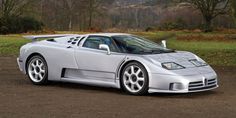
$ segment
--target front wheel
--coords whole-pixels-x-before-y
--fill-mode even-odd
[[[36,55],[38,56],[34,56],[28,61],[27,66],[27,74],[32,83],[36,85],[41,85],[46,84],[48,80],[47,75],[48,77],[48,69],[47,64],[43,57]]]
[[[148,91],[148,82],[149,84],[148,74],[145,68],[142,64],[135,62],[133,62],[126,65],[122,72],[121,81],[121,85],[124,90],[129,94],[134,95],[143,95],[147,93]]]

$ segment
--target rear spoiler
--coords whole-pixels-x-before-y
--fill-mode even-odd
[[[80,36],[76,34],[58,34],[56,35],[33,35],[23,36],[24,38],[32,40],[33,42],[36,41],[38,40],[36,39],[45,38],[57,38],[61,37],[74,36]]]

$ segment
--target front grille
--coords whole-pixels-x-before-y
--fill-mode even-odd
[[[207,85],[215,85],[217,83],[216,79],[209,79]]]
[[[213,79],[208,79],[207,81],[207,79],[203,81],[190,82],[189,85],[189,91],[194,91],[208,89],[213,88],[217,86],[217,79],[215,78]]]

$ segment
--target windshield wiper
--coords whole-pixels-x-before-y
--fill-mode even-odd
[[[137,54],[157,54],[166,53],[170,53],[175,52],[175,50],[167,49],[166,50],[160,49],[155,49],[151,50],[142,50],[137,52]]]
[[[176,51],[168,49],[162,50],[164,49],[159,49],[157,50],[152,50],[152,53],[154,54],[167,53],[171,53]]]
[[[141,50],[136,53],[138,54],[152,54],[154,52],[151,50]]]
[[[164,53],[160,50],[151,50],[152,54],[159,54]]]

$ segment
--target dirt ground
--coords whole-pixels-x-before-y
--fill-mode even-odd
[[[154,117],[165,118],[201,118],[205,117],[208,118],[236,118],[236,67],[214,67],[219,76],[220,87],[214,91],[186,94],[150,94],[146,96],[134,96],[126,95],[118,89],[94,87],[77,84],[55,82],[45,86],[36,86],[31,84],[27,77],[18,70],[15,57],[0,57],[0,118],[10,118],[14,117],[31,118],[41,118],[48,117],[63,118],[67,117],[86,118],[112,118],[114,117],[131,118],[135,117],[140,118],[150,118]]]

